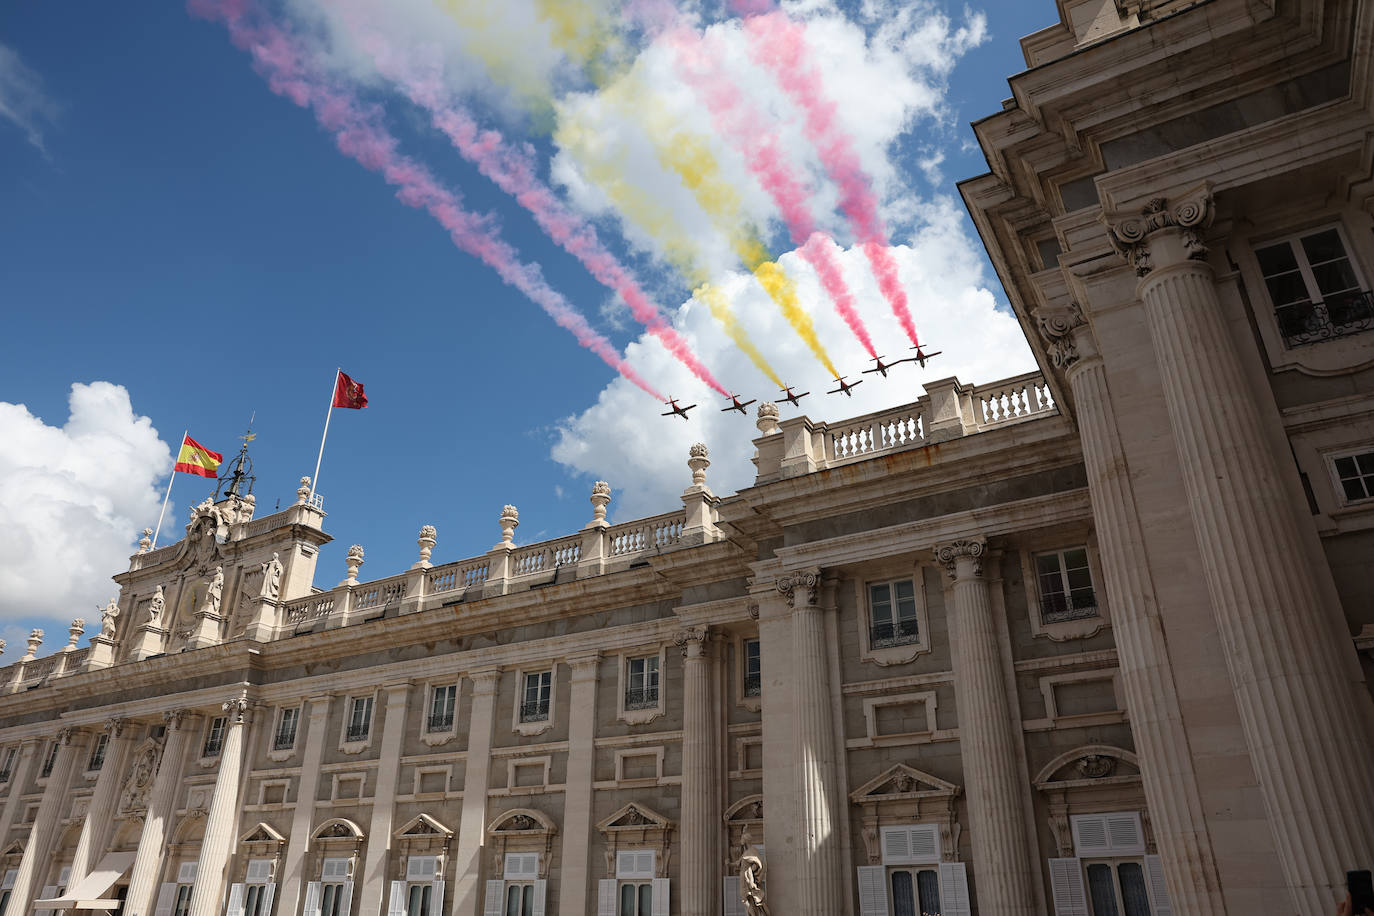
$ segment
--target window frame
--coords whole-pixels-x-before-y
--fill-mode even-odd
[[[889,562],[866,567],[862,575],[856,576],[849,591],[856,610],[853,615],[857,633],[861,662],[885,667],[910,663],[931,651],[928,591],[924,565],[907,562],[895,563]],[[916,631],[915,639],[889,645],[874,645],[873,631],[874,627],[872,596],[873,587],[887,585],[891,590],[898,582],[912,582]],[[897,606],[893,601],[893,614]]]
[[[18,760],[19,748],[16,746],[10,746],[4,750],[3,755],[0,759],[4,761],[0,765],[0,784],[8,783],[12,779],[14,767]]]
[[[459,693],[459,685],[456,680],[450,683],[433,683],[428,686],[425,708],[424,734],[433,734],[452,733],[456,728]],[[442,692],[446,694],[451,690],[451,702],[447,703],[447,721],[436,725],[436,721],[442,721],[442,715],[436,720],[435,704]]]
[[[352,755],[357,754],[370,747],[377,733],[377,706],[376,701],[377,691],[348,693],[342,708],[342,719],[340,727],[340,750],[344,753]],[[354,717],[355,704],[359,702],[366,702],[368,707],[367,726],[367,733],[360,737],[353,737],[351,727]]]
[[[97,773],[103,768],[106,761],[110,739],[110,734],[106,730],[95,735],[92,742],[91,749],[86,762],[86,774]]]
[[[618,654],[617,719],[630,725],[642,725],[647,724],[666,714],[666,671],[667,659],[666,646],[661,645],[657,647],[645,646],[629,648]],[[657,695],[655,703],[638,707],[630,707],[627,702],[631,680],[631,664],[637,660],[645,660],[655,658],[657,666]]]
[[[1140,868],[1143,886],[1146,896],[1148,911],[1144,916],[1153,916],[1157,911],[1157,905],[1150,882],[1144,854],[1105,857],[1097,856],[1086,858],[1080,858],[1080,868],[1083,876],[1084,896],[1089,916],[1098,916],[1093,904],[1092,885],[1089,873],[1090,865],[1108,866],[1111,875],[1117,916],[1128,916],[1119,872],[1122,865],[1133,864]]]
[[[1344,491],[1343,481],[1336,466],[1338,460],[1346,458],[1356,458],[1367,455],[1374,459],[1374,445],[1363,445],[1323,453],[1322,458],[1327,468],[1331,483],[1340,508],[1362,508],[1374,504],[1374,485],[1367,486],[1370,495],[1353,500],[1347,498]],[[1359,478],[1364,481],[1364,474]]]
[[[201,758],[203,763],[216,761],[222,752],[224,740],[227,730],[227,716],[216,716],[207,718],[204,738],[202,742]]]
[[[1260,250],[1286,245],[1294,255],[1298,273],[1303,282],[1309,304],[1326,304],[1326,298],[1313,271],[1313,267],[1302,240],[1331,231],[1335,232],[1355,280],[1355,289],[1368,294],[1369,288],[1343,225],[1338,221],[1314,225],[1301,230],[1270,238],[1253,244],[1250,249],[1259,270],[1262,290],[1279,333],[1279,339],[1284,349],[1296,349],[1355,336],[1363,331],[1318,338],[1290,345],[1278,318],[1277,309],[1258,258]]]
[[[1024,539],[1017,547],[1027,606],[1027,614],[1033,638],[1046,638],[1055,642],[1091,638],[1112,625],[1110,607],[1105,590],[1100,585],[1104,581],[1095,533],[1089,527],[1075,528],[1067,530],[1058,530],[1051,535]],[[1097,612],[1095,616],[1046,623],[1044,619],[1036,560],[1041,555],[1082,548],[1086,551],[1089,574],[1092,582]]]
[[[762,675],[762,647],[759,635],[740,634],[735,637],[734,648],[735,661],[733,666],[734,670],[736,705],[754,712],[761,711]],[[749,660],[749,646],[756,643],[759,647],[759,675],[758,692],[750,693]]]
[[[515,733],[525,736],[538,735],[552,729],[556,720],[557,704],[558,671],[559,665],[555,662],[551,661],[544,665],[533,665],[517,670],[515,683],[516,687],[512,701],[512,729]],[[528,686],[527,681],[529,677],[547,673],[549,680],[547,706],[547,713],[543,719],[525,720],[524,715],[525,698]]]
[[[270,750],[276,753],[289,755],[294,752],[299,741],[299,733],[303,709],[302,704],[298,704],[278,707],[272,732],[272,740]],[[290,743],[285,745],[281,744],[283,728],[289,713],[294,713]]]
[[[60,752],[61,744],[55,739],[51,739],[48,747],[40,761],[40,766],[36,781],[39,785],[44,785],[55,767],[57,757]]]

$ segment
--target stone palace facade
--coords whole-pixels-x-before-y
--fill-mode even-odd
[[[610,487],[596,483],[587,527],[555,541],[516,546],[517,509],[500,513],[500,542],[483,557],[433,564],[437,532],[422,528],[416,564],[384,579],[360,579],[364,549],[351,547],[340,584],[316,589],[318,549],[330,539],[307,481],[289,508],[260,518],[240,481],[196,508],[180,542],[134,555],[92,644],[35,658],[42,634],[0,676],[0,897],[3,914],[116,907],[126,916],[836,916],[1330,914],[1347,869],[1374,865],[1374,356],[1374,220],[1371,4],[1334,0],[1058,0],[1061,22],[1023,40],[1028,65],[1001,111],[974,125],[992,171],[960,187],[1042,371],[980,387],[945,378],[904,407],[829,425],[759,407],[754,486],[725,497],[709,489],[707,449],[693,447],[681,507],[657,517],[609,525]]]

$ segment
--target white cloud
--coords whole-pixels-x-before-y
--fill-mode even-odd
[[[929,349],[944,352],[923,370],[912,363],[899,367],[887,378],[859,373],[873,364],[824,296],[814,275],[795,253],[783,256],[782,264],[795,279],[823,342],[842,372],[865,380],[850,399],[824,393],[834,384],[753,280],[737,273],[724,280],[753,339],[767,342],[767,356],[786,381],[812,393],[799,409],[781,404],[783,418],[803,413],[815,420],[838,420],[913,401],[923,394],[921,383],[956,375],[964,383],[988,383],[1035,368],[1018,323],[1006,310],[997,310],[973,242],[964,234],[954,200],[942,197],[919,207],[921,227],[908,243],[895,249],[918,330]],[[662,407],[621,378],[602,389],[595,404],[560,423],[551,456],[574,473],[610,482],[616,494],[611,513],[620,520],[672,510],[691,477],[686,462],[690,444],[701,440],[709,445],[714,463],[707,481],[719,496],[753,484],[754,406],[747,417],[720,411],[722,400],[694,379],[656,343],[642,336],[626,349],[635,368],[684,403],[698,403],[689,422],[661,417]],[[687,303],[677,311],[675,324],[691,339],[700,357],[724,383],[747,398],[774,399],[772,386],[721,333],[705,310]],[[839,255],[877,350],[891,359],[908,355],[906,338],[877,289],[863,254],[850,248]]]
[[[58,648],[65,641],[65,623],[78,616],[90,621],[91,632],[99,627],[97,608],[118,592],[109,575],[126,567],[140,530],[156,521],[161,495],[156,479],[170,468],[171,454],[148,418],[134,414],[126,388],[99,380],[89,384],[73,384],[69,400],[69,417],[63,426],[48,425],[21,404],[0,402],[0,623],[57,621],[64,631],[48,628],[47,650]],[[21,646],[10,638],[10,651]]]
[[[4,45],[0,45],[0,118],[10,121],[23,132],[29,143],[46,155],[42,131],[56,120],[61,106],[45,92],[41,77],[24,63],[16,52]]]

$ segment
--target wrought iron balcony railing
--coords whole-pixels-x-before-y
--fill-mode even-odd
[[[652,687],[627,689],[625,697],[625,709],[630,710],[652,708],[658,706],[659,696],[658,686]]]
[[[1302,301],[1285,305],[1276,309],[1276,316],[1286,345],[1292,348],[1374,329],[1374,294],[1368,291],[1356,290],[1329,297],[1325,300],[1316,302]]]
[[[870,626],[870,644],[872,648],[881,648],[911,644],[919,641],[919,633],[917,621],[913,619],[874,624]]]
[[[451,712],[432,713],[428,716],[427,723],[427,730],[431,732],[438,732],[450,730],[453,726],[455,713]]]
[[[216,736],[212,736],[206,739],[203,750],[203,757],[212,757],[216,756],[221,752],[223,744],[223,737]]]
[[[757,673],[746,674],[744,678],[744,695],[747,697],[755,697],[761,695],[761,674]]]
[[[1041,595],[1041,615],[1043,623],[1054,623],[1094,617],[1099,614],[1095,595],[1074,597],[1062,594]]]
[[[294,747],[297,732],[293,729],[288,731],[278,731],[274,737],[273,744],[273,750],[287,750]]]
[[[532,722],[547,721],[549,717],[549,700],[526,702],[521,705],[520,712],[520,722]]]
[[[358,725],[350,725],[347,730],[346,737],[350,742],[367,740],[370,733],[370,723]]]

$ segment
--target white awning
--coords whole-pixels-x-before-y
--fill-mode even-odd
[[[74,909],[97,910],[113,910],[121,904],[117,898],[101,898],[130,867],[135,857],[135,852],[116,852],[108,854],[75,886],[59,897],[34,900],[33,908],[37,910],[63,910]]]

